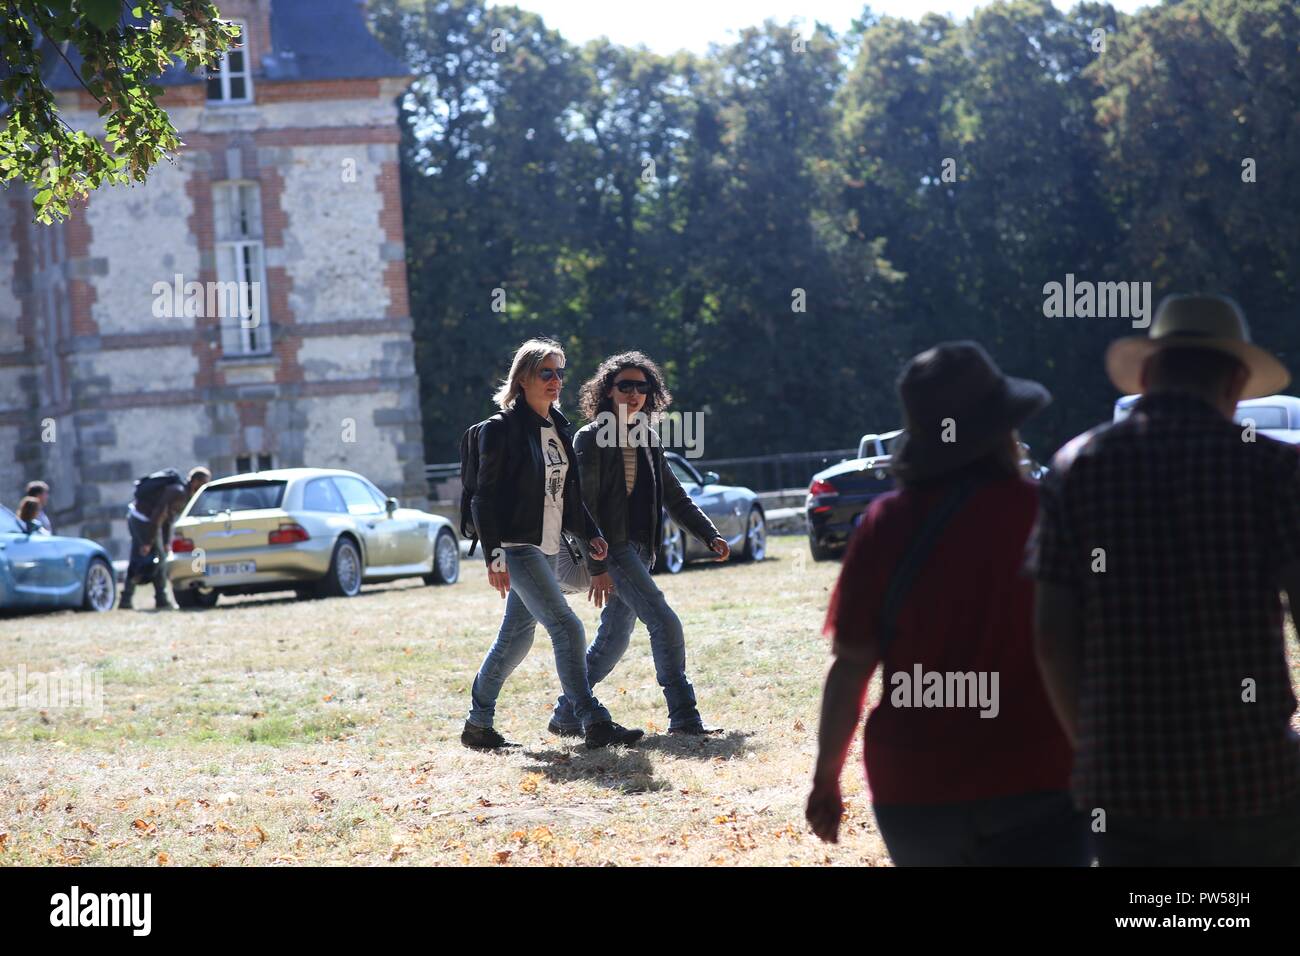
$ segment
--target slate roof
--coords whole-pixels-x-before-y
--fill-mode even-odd
[[[399,77],[410,75],[411,71],[386,51],[366,27],[359,0],[271,0],[271,52],[262,58],[255,80],[268,81],[286,80],[299,81]],[[72,66],[47,46],[45,55],[49,70],[46,82],[50,89],[73,89],[81,85],[73,71],[81,65],[76,49],[66,51]],[[201,82],[199,78],[187,72],[182,63],[173,63],[156,82],[163,87]]]

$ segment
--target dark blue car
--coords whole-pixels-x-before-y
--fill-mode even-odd
[[[76,608],[99,612],[111,610],[116,603],[116,582],[109,554],[98,544],[90,540],[38,532],[29,534],[12,511],[0,505],[0,609],[43,609]]]

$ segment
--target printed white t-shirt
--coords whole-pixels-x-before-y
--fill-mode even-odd
[[[564,446],[554,426],[548,422],[538,431],[544,463],[543,477],[544,483],[543,495],[542,532],[540,550],[547,555],[559,554],[562,542],[564,491],[569,463],[565,453]],[[523,546],[527,543],[502,542],[502,547],[514,547]]]

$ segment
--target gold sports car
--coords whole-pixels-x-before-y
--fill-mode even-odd
[[[356,596],[362,585],[418,575],[430,584],[453,584],[459,577],[459,543],[451,522],[440,516],[399,506],[397,499],[385,496],[368,479],[350,471],[316,468],[288,468],[227,477],[208,482],[190,502],[175,524],[165,567],[177,602],[181,607],[213,607],[222,594],[243,594],[294,589],[299,597]]]

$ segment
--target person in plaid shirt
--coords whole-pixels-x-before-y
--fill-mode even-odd
[[[1091,815],[1101,865],[1300,865],[1300,739],[1291,725],[1297,704],[1285,658],[1281,589],[1300,599],[1300,453],[1233,420],[1238,401],[1286,388],[1291,376],[1278,360],[1250,342],[1244,318],[1234,301],[1218,296],[1171,296],[1160,304],[1149,336],[1116,340],[1107,352],[1107,373],[1120,391],[1142,393],[1128,419],[1081,434],[1061,449],[1041,490],[1039,521],[1029,543],[1028,567],[1037,579],[1035,645],[1052,704],[1076,749],[1071,785],[1076,804]]]

